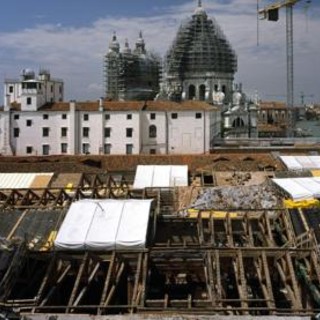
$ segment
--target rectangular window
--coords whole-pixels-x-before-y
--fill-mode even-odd
[[[14,90],[13,86],[9,86],[9,93],[13,93],[13,88]]]
[[[104,154],[111,154],[111,146],[112,148],[111,144],[104,144]]]
[[[27,105],[31,105],[32,103],[32,98],[31,97],[27,97],[27,102],[26,100]]]
[[[105,114],[105,120],[110,120],[110,114]]]
[[[51,93],[53,93],[54,89],[53,85],[51,85]]]
[[[89,133],[90,129],[89,127],[83,127],[83,137],[89,138],[87,137],[89,137]]]
[[[90,145],[87,143],[83,143],[82,146],[82,153],[85,154],[89,154],[90,153],[89,149],[90,151]]]
[[[14,133],[13,131],[14,138],[18,138],[20,133],[20,129],[18,128],[14,128]]]
[[[67,127],[62,127],[61,130],[61,137],[67,137],[68,129]]]
[[[42,148],[42,154],[45,155],[49,155],[50,146],[48,145],[43,145]]]
[[[61,143],[61,152],[62,154],[66,154],[68,151],[68,144],[66,143]]]
[[[62,114],[62,118],[63,120],[67,119],[67,114]]]
[[[49,115],[47,114],[43,114],[43,120],[48,120],[49,119]]]
[[[33,120],[30,119],[26,120],[26,125],[27,127],[31,127],[32,125],[32,121]]]
[[[106,138],[110,138],[111,136],[111,128],[107,127],[108,128],[104,128],[104,137]]]
[[[127,114],[127,120],[132,120],[132,114]]]
[[[156,154],[156,149],[150,149],[150,155],[152,155]]]
[[[19,114],[15,114],[14,116],[14,120],[19,120],[20,117]]]
[[[89,114],[84,114],[83,117],[83,121],[89,121]]]
[[[195,116],[196,119],[201,119],[202,117],[202,113],[196,113]]]
[[[26,149],[26,153],[28,154],[32,154],[33,150],[33,147],[31,146],[27,146]]]
[[[133,135],[133,129],[131,128],[126,128],[126,137],[130,137],[130,139]]]
[[[133,152],[133,144],[127,144],[126,147],[126,153],[127,155],[131,155]]]
[[[44,127],[43,129],[42,127],[42,136],[44,137],[48,137],[49,135],[49,128],[48,127]]]
[[[150,115],[150,119],[153,120],[157,119],[156,118],[156,114],[155,113],[151,113]]]
[[[176,113],[172,113],[171,116],[172,119],[177,119],[178,118],[178,114]]]

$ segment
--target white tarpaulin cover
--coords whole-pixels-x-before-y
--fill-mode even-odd
[[[291,196],[293,200],[307,200],[315,198],[320,198],[320,178],[292,178],[290,179],[273,179],[274,184],[275,183],[285,191]]]
[[[100,249],[103,250],[113,250],[115,246],[118,228],[122,215],[124,205],[124,201],[111,200],[107,201],[96,202],[96,206],[100,206],[93,217],[91,225],[88,231],[85,243],[87,249],[96,250]]]
[[[164,187],[184,186],[188,186],[188,166],[171,166],[161,165],[157,166],[139,165],[137,168],[133,187],[136,189],[142,189],[148,187]]]
[[[0,173],[0,189],[21,189],[30,188],[30,187],[34,181],[38,176],[47,176],[52,177],[54,173]]]
[[[124,208],[121,219],[121,223],[119,225],[116,240],[116,249],[125,249],[129,247],[140,248],[144,248],[147,234],[148,221],[151,201],[141,202],[143,201],[128,201],[124,203]]]
[[[93,217],[95,213],[97,206],[94,202],[84,201],[80,201],[72,204],[65,218],[57,235],[55,242],[55,247],[62,249],[80,250],[85,247],[85,243],[88,231],[92,222]]]
[[[62,224],[55,241],[55,247],[59,250],[83,250],[106,251],[117,249],[131,250],[145,247],[150,209],[152,200],[109,200],[84,200],[73,203],[70,208]]]
[[[286,166],[288,170],[303,170],[320,169],[320,156],[280,156],[280,158]]]

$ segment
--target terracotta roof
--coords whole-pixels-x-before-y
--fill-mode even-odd
[[[143,110],[152,111],[182,111],[195,110],[206,111],[217,110],[217,107],[209,104],[205,102],[199,101],[188,100],[180,103],[169,101],[147,101],[143,109]]]
[[[277,101],[261,101],[259,105],[260,109],[281,109],[286,110],[287,108],[287,107],[286,103]]]
[[[104,100],[103,105],[104,111],[141,111],[139,110],[148,111],[180,111],[197,110],[206,111],[213,110],[217,110],[217,107],[208,104],[204,102],[196,101],[186,101],[179,103],[168,101],[127,101],[123,102],[117,101],[110,101]],[[65,102],[56,103],[50,104],[45,105],[38,110],[42,111],[70,111],[70,103]],[[87,102],[75,102],[76,106],[76,110],[81,111],[99,111],[99,101],[89,101]]]
[[[40,110],[38,111],[69,111],[70,109],[70,103],[64,102],[60,102],[58,103],[47,104],[38,109]]]

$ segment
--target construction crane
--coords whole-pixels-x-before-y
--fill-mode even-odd
[[[279,9],[286,7],[286,41],[287,63],[287,105],[291,112],[291,120],[289,126],[288,135],[291,136],[293,135],[294,127],[294,118],[293,114],[294,100],[294,83],[293,50],[293,7],[302,0],[282,0],[269,5],[261,9],[258,8],[258,12],[260,19],[266,19],[269,21],[279,21]],[[307,2],[310,3],[310,1]]]

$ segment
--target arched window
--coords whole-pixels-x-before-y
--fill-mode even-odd
[[[199,90],[199,99],[200,101],[204,101],[205,100],[205,96],[206,86],[204,85],[200,85]]]
[[[243,119],[242,119],[239,117],[237,118],[233,121],[233,126],[232,124],[233,128],[241,127],[244,127],[245,125]]]
[[[193,100],[195,98],[196,94],[196,89],[194,85],[190,85],[189,88],[189,100]]]
[[[150,127],[149,125],[149,138],[156,138],[157,136],[157,127],[155,125],[151,125]]]

